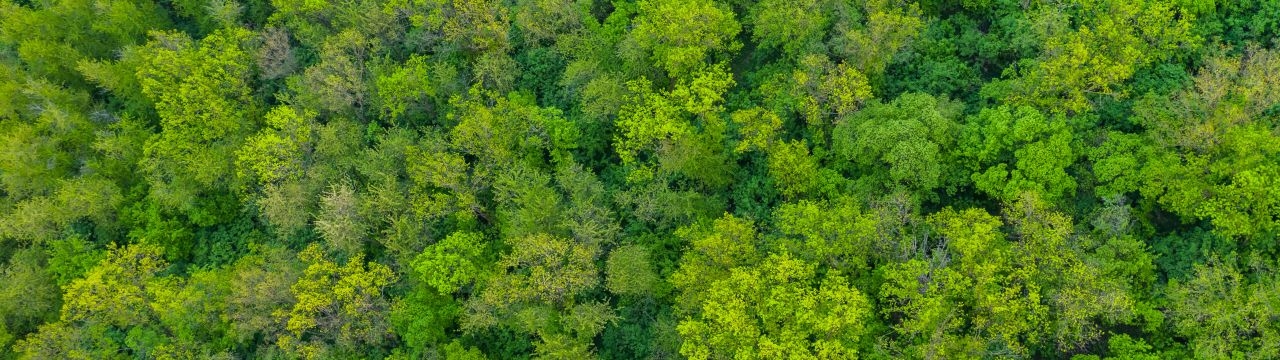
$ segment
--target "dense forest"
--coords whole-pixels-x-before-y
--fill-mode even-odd
[[[0,359],[994,359],[1276,359],[1280,353],[1280,0],[0,0]]]

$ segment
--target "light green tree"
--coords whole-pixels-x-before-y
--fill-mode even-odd
[[[298,280],[289,288],[297,300],[291,309],[276,311],[275,315],[286,320],[286,332],[277,339],[279,347],[302,358],[322,358],[360,351],[362,346],[376,346],[388,340],[390,333],[386,315],[389,304],[384,290],[397,279],[395,274],[386,266],[373,262],[365,262],[362,254],[356,253],[342,266],[326,258],[320,246],[313,244],[298,255],[307,265]]]
[[[784,254],[771,255],[757,266],[732,268],[728,277],[713,280],[696,316],[680,322],[678,329],[684,340],[680,354],[693,359],[727,358],[744,359],[801,358],[834,359],[853,359],[858,357],[858,347],[872,313],[871,303],[862,293],[848,283],[848,279],[837,271],[818,276],[816,266]]]

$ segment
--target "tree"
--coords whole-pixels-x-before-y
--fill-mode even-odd
[[[729,150],[725,143],[727,121],[722,117],[724,94],[735,82],[724,67],[717,65],[692,75],[692,79],[680,82],[670,91],[658,92],[651,89],[652,83],[644,79],[634,81],[628,84],[633,95],[628,97],[620,110],[615,126],[617,130],[613,147],[624,164],[639,167],[656,165],[663,173],[684,175],[712,187],[727,185],[732,167],[728,160]]]
[[[268,127],[249,137],[242,148],[237,151],[236,162],[237,174],[252,184],[274,185],[286,180],[296,180],[302,176],[307,164],[313,145],[314,113],[304,112],[300,113],[291,107],[277,107],[269,112],[264,119]]]
[[[71,282],[66,288],[58,322],[43,325],[40,330],[14,345],[16,350],[34,358],[54,357],[61,358],[119,358],[133,354],[144,356],[163,340],[153,339],[159,336],[157,325],[159,315],[151,305],[157,293],[173,289],[175,282],[157,276],[167,265],[161,257],[161,249],[153,245],[138,244],[125,247],[110,247],[105,259],[86,273],[85,277]]]
[[[828,2],[816,0],[794,2],[773,0],[764,0],[750,7],[748,17],[752,37],[760,46],[779,49],[789,56],[795,57],[821,46],[832,20],[828,14],[833,10]]]
[[[798,109],[808,125],[825,125],[842,121],[844,117],[859,109],[869,100],[873,98],[869,81],[865,73],[843,62],[836,64],[823,55],[813,54],[800,59],[798,68],[792,75],[790,95],[799,99]]]
[[[48,3],[34,4],[6,2],[1,11],[0,41],[14,49],[18,59],[27,64],[31,75],[65,84],[84,86],[84,80],[77,72],[78,65],[86,61],[111,58],[117,49],[143,42],[149,30],[170,28],[174,25],[162,5],[153,2],[113,1],[109,6],[95,7],[93,3],[81,1],[60,1]]]
[[[1195,268],[1195,274],[1184,281],[1174,280],[1169,283],[1170,317],[1171,324],[1177,333],[1187,338],[1194,356],[1208,358],[1249,357],[1273,357],[1280,353],[1276,340],[1280,338],[1280,330],[1271,319],[1277,316],[1276,297],[1279,283],[1272,273],[1251,281],[1233,266],[1212,258],[1210,263]]]
[[[606,281],[607,288],[614,294],[636,296],[649,296],[654,294],[654,289],[658,285],[659,279],[652,266],[652,261],[648,250],[638,245],[625,245],[614,249],[610,252],[606,267],[607,276]]]
[[[320,211],[315,220],[315,226],[328,245],[328,249],[346,257],[362,253],[367,239],[367,225],[360,213],[361,201],[349,184],[335,184],[326,192],[321,200]]]
[[[638,11],[628,38],[631,43],[645,51],[652,63],[666,71],[670,78],[681,78],[694,73],[704,67],[708,57],[730,55],[742,46],[735,39],[741,29],[732,12],[722,4],[707,0],[687,1],[657,0],[642,0],[637,3]]]
[[[467,301],[462,327],[466,332],[474,332],[499,325],[506,325],[524,334],[537,335],[540,340],[535,346],[538,353],[544,356],[558,358],[581,358],[589,355],[592,341],[613,317],[612,310],[605,304],[579,297],[600,285],[601,279],[595,262],[600,253],[598,247],[544,234],[535,234],[519,238],[509,238],[505,240],[512,250],[497,261],[499,272],[484,281],[475,296]]]
[[[142,164],[152,185],[151,194],[157,202],[192,215],[198,215],[195,205],[196,197],[207,191],[220,191],[232,185],[224,174],[234,173],[234,152],[249,134],[256,129],[257,103],[251,95],[250,70],[251,57],[243,45],[250,37],[250,31],[238,28],[231,28],[216,31],[196,44],[183,33],[156,32],[144,50],[148,61],[137,71],[143,93],[153,101],[160,120],[160,133],[149,141],[145,148],[146,157]],[[202,219],[197,216],[198,223],[210,224],[215,219]]]
[[[254,253],[240,258],[231,267],[228,282],[229,294],[224,304],[223,317],[230,325],[229,335],[240,344],[252,344],[258,338],[264,339],[269,344],[286,332],[286,319],[276,315],[290,309],[297,300],[290,288],[302,275],[304,263],[299,262],[296,255],[282,248],[263,246]]]
[[[676,301],[678,311],[691,314],[701,307],[710,285],[704,279],[718,279],[727,278],[731,269],[756,264],[762,256],[757,248],[759,241],[754,223],[726,214],[707,226],[690,226],[679,229],[676,235],[689,243],[690,249],[681,254],[678,270],[667,280],[680,291]]]
[[[430,246],[415,258],[413,268],[426,285],[442,294],[452,294],[480,279],[484,278],[483,273],[486,269],[483,256],[487,253],[485,249],[486,244],[482,234],[472,232],[458,231]]]
[[[1065,170],[1075,162],[1075,156],[1072,150],[1072,134],[1063,117],[1047,117],[1032,108],[1002,106],[995,109],[984,109],[976,116],[969,118],[963,129],[959,146],[964,150],[962,156],[968,160],[968,165],[975,188],[1005,202],[1014,200],[1024,192],[1033,191],[1041,194],[1046,200],[1053,201],[1065,200],[1073,195],[1077,183]]]
[[[861,9],[850,9],[844,10],[861,16],[848,16],[838,20],[833,28],[839,29],[829,42],[833,53],[845,58],[854,69],[873,78],[879,78],[898,52],[906,48],[922,29],[924,25],[918,5],[910,2],[883,0],[860,0]]]
[[[1099,178],[1105,180],[1104,188],[1111,193],[1136,191],[1187,221],[1194,219],[1211,221],[1217,233],[1230,238],[1273,231],[1278,223],[1274,220],[1278,207],[1272,184],[1278,179],[1273,155],[1279,153],[1274,134],[1259,121],[1280,99],[1266,84],[1275,82],[1272,70],[1280,67],[1280,56],[1265,50],[1255,50],[1247,60],[1231,57],[1213,58],[1194,79],[1194,86],[1165,97],[1150,95],[1135,103],[1133,121],[1149,129],[1144,135],[1111,133],[1095,155]]]
[[[289,288],[298,301],[287,311],[277,311],[274,315],[286,319],[286,332],[278,338],[279,346],[289,352],[305,358],[320,358],[358,351],[363,346],[380,344],[390,337],[389,326],[385,317],[389,304],[384,292],[385,288],[394,282],[395,274],[386,266],[373,262],[366,263],[361,253],[354,254],[343,266],[326,258],[319,246],[313,244],[299,254],[299,258],[307,265],[298,281]]]
[[[907,354],[920,357],[973,357],[990,356],[996,353],[1026,354],[1030,345],[1038,341],[1049,311],[1041,302],[1039,287],[1027,281],[1024,272],[1012,267],[1015,255],[999,230],[999,219],[981,210],[973,209],[961,211],[947,209],[929,218],[941,236],[946,252],[934,254],[930,257],[893,264],[883,270],[885,281],[880,290],[884,314],[888,316],[902,316],[902,321],[892,325],[903,343],[899,347]]]
[[[768,168],[770,177],[781,194],[785,197],[794,199],[817,194],[821,191],[825,193],[829,193],[834,182],[844,180],[843,178],[828,169],[820,167],[817,160],[809,152],[808,148],[805,144],[795,141],[776,144],[771,151],[768,160]]]
[[[733,124],[737,125],[741,138],[734,150],[736,154],[751,151],[769,151],[777,140],[782,126],[782,118],[770,111],[759,107],[735,111],[730,118]]]
[[[953,120],[956,114],[952,104],[925,94],[904,94],[890,103],[869,106],[836,126],[832,133],[832,151],[842,160],[849,161],[856,173],[863,174],[859,181],[875,188],[902,189],[909,190],[922,195],[939,188],[955,186],[955,170],[951,165],[952,154],[943,151],[952,148],[959,125]]]
[[[678,328],[684,340],[680,354],[695,359],[722,358],[754,359],[759,358],[797,358],[850,359],[858,357],[858,344],[864,335],[872,306],[862,293],[848,284],[847,279],[838,272],[827,273],[819,279],[814,265],[784,254],[771,255],[756,267],[733,268],[729,276],[712,283],[697,315],[680,323]]]
[[[289,99],[293,102],[304,107],[341,115],[362,117],[366,108],[372,102],[370,91],[372,79],[366,66],[370,55],[379,44],[353,30],[348,30],[326,39],[320,49],[320,53],[323,60],[303,70],[302,75],[288,78],[288,87],[292,93]]]
[[[435,95],[435,88],[429,79],[431,69],[426,57],[414,55],[402,64],[388,65],[376,71],[377,75],[374,84],[379,105],[380,117],[383,121],[393,124],[400,123],[400,118],[411,116],[416,113],[425,112],[429,106],[428,99]]]
[[[789,251],[798,258],[821,265],[851,273],[866,269],[875,258],[875,244],[879,223],[878,219],[873,214],[865,212],[861,209],[862,205],[850,198],[841,198],[828,201],[813,201],[803,200],[793,203],[781,204],[774,209],[773,218],[774,225],[782,235],[798,238],[797,245],[789,247]]]
[[[56,319],[61,301],[56,277],[42,263],[47,259],[36,252],[37,248],[19,250],[0,273],[0,277],[7,286],[0,290],[0,314],[4,320],[0,322],[0,345],[4,350],[0,351],[4,356],[12,356],[8,349],[13,342],[37,330],[39,325]]]
[[[1043,32],[1040,36],[1043,42],[1041,56],[1027,63],[1020,78],[1014,81],[1015,91],[1008,95],[1014,103],[1031,105],[1047,109],[1054,113],[1067,112],[1079,113],[1095,107],[1090,96],[1121,96],[1119,85],[1132,77],[1138,68],[1172,57],[1177,51],[1193,49],[1200,41],[1191,30],[1191,22],[1182,7],[1167,3],[1142,1],[1082,0],[1061,4],[1072,8],[1047,8],[1042,10],[1037,19]]]

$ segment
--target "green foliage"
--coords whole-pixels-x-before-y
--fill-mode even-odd
[[[54,276],[59,286],[65,286],[73,280],[81,277],[91,268],[101,260],[104,255],[104,251],[95,249],[93,244],[89,242],[82,235],[74,234],[65,238],[49,242],[47,251],[48,261],[47,271]]]
[[[628,33],[630,43],[646,52],[654,65],[664,70],[673,78],[683,78],[700,70],[708,59],[731,54],[742,46],[735,38],[742,28],[734,18],[733,12],[723,4],[708,0],[683,1],[665,0],[642,0],[637,3],[638,13],[632,24],[634,28]]]
[[[278,338],[280,348],[304,358],[321,358],[355,350],[362,345],[376,345],[386,341],[389,331],[385,312],[389,306],[383,290],[395,280],[395,275],[388,267],[374,262],[365,263],[363,256],[358,254],[350,258],[344,266],[326,259],[319,246],[313,244],[298,255],[307,266],[298,279],[289,289],[298,300],[289,311],[277,311],[274,315],[286,318],[286,333]]]
[[[1019,90],[1009,95],[1013,102],[1029,104],[1057,111],[1083,112],[1094,106],[1089,96],[1113,96],[1124,95],[1116,88],[1123,82],[1130,79],[1136,70],[1153,62],[1167,59],[1180,51],[1192,50],[1199,45],[1199,39],[1191,30],[1191,16],[1182,16],[1181,8],[1168,2],[1144,1],[1084,0],[1062,5],[1073,7],[1068,11],[1046,7],[1035,19],[1040,24],[1043,54],[1040,58],[1027,62],[1026,71],[1014,86]]]
[[[873,184],[887,184],[890,189],[903,189],[925,193],[939,188],[955,186],[954,176],[955,172],[952,156],[943,150],[953,148],[960,126],[954,121],[955,109],[945,100],[940,100],[926,94],[905,94],[889,104],[873,104],[837,125],[833,131],[832,151],[843,161],[848,161],[855,172],[862,175],[862,182]]]
[[[161,257],[160,248],[148,245],[134,245],[122,248],[111,247],[106,258],[80,278],[67,285],[63,298],[59,321],[41,326],[40,330],[15,345],[15,350],[33,358],[118,358],[124,356],[119,350],[126,349],[131,352],[146,352],[156,344],[136,342],[138,334],[155,330],[159,309],[151,309],[150,302],[157,298],[157,293],[171,290],[175,283],[156,276],[167,265]],[[122,338],[123,330],[137,330]]]
[[[703,279],[716,279],[725,278],[729,273],[730,269],[755,264],[761,256],[756,247],[758,240],[755,225],[749,221],[727,214],[708,226],[693,226],[680,229],[676,234],[690,243],[690,248],[681,255],[678,271],[671,275],[669,281],[682,292],[677,300],[680,311],[691,312],[700,307],[710,285]]]
[[[430,246],[415,258],[413,267],[424,283],[442,294],[450,294],[474,282],[483,270],[483,264],[481,256],[485,253],[484,249],[485,243],[482,235],[477,233],[459,231],[454,233],[442,240]]]
[[[389,66],[385,73],[377,78],[375,85],[379,100],[382,118],[393,122],[398,119],[416,113],[426,112],[429,104],[425,101],[436,93],[429,79],[431,69],[426,58],[421,56],[413,56],[402,65]]]
[[[256,121],[245,121],[257,116],[255,101],[251,95],[250,70],[251,57],[242,46],[252,34],[245,29],[233,28],[217,31],[195,44],[186,34],[171,32],[152,33],[153,39],[144,49],[150,60],[137,69],[142,91],[154,104],[160,120],[160,133],[148,141],[145,147],[146,158],[141,164],[153,183],[152,196],[162,204],[188,212],[194,212],[194,199],[205,191],[218,191],[227,187],[230,182],[226,174],[233,173],[233,155],[246,136],[256,128]]]
[[[6,285],[0,292],[0,314],[4,320],[0,322],[0,346],[5,347],[0,356],[12,356],[8,349],[13,342],[26,334],[36,331],[38,326],[44,323],[57,320],[58,310],[62,302],[58,295],[58,285],[55,281],[61,279],[45,272],[41,263],[45,258],[32,249],[24,249],[13,254],[14,258],[0,273],[0,277]]]
[[[264,184],[274,184],[283,180],[297,179],[304,169],[306,158],[313,145],[313,128],[312,119],[314,114],[300,113],[290,107],[279,107],[269,112],[264,119],[268,128],[247,139],[245,145],[237,153],[236,167],[239,175],[248,178],[252,182]]]
[[[821,46],[821,42],[826,35],[826,31],[832,20],[828,14],[830,10],[826,2],[817,0],[791,1],[765,0],[758,3],[750,8],[751,12],[748,17],[751,27],[751,35],[761,47],[778,48],[788,55],[801,54],[810,49]]]
[[[873,257],[873,244],[876,240],[879,220],[873,215],[860,211],[861,205],[849,198],[841,198],[825,202],[804,201],[779,205],[774,212],[774,224],[782,235],[798,238],[798,246],[791,250],[797,257],[828,266],[834,269],[844,269],[851,272],[865,269]]]
[[[698,316],[681,322],[678,328],[684,340],[680,353],[692,359],[724,358],[791,358],[850,359],[858,357],[857,343],[864,334],[871,308],[868,299],[837,272],[828,273],[818,280],[814,265],[795,259],[785,254],[769,256],[756,268],[733,268],[729,276],[711,284]]]
[[[654,294],[654,289],[658,284],[659,279],[653,268],[651,257],[648,250],[638,245],[627,245],[613,249],[610,253],[606,266],[607,277],[605,283],[611,292],[621,295],[644,296],[650,296]]]
[[[462,326],[469,333],[504,324],[526,334],[536,335],[540,340],[535,346],[535,352],[544,357],[559,358],[581,358],[589,355],[591,342],[615,316],[606,304],[578,298],[600,285],[601,280],[595,262],[600,250],[594,246],[544,234],[536,234],[520,238],[506,239],[512,250],[496,262],[500,272],[485,280],[477,294],[468,300]]]
[[[924,24],[918,5],[909,1],[865,0],[854,2],[861,5],[861,9],[840,9],[844,11],[859,11],[859,16],[851,16],[836,23],[837,33],[832,35],[831,44],[832,52],[850,61],[850,65],[862,73],[878,78],[899,51],[908,46],[921,30]]]
[[[1063,117],[1050,118],[1029,107],[1012,108],[1004,106],[994,109],[984,109],[976,116],[969,119],[963,129],[959,146],[966,151],[961,156],[968,161],[975,188],[1005,202],[1012,201],[1024,192],[1033,191],[1039,193],[1047,200],[1056,201],[1072,197],[1077,186],[1076,182],[1065,170],[1074,163],[1071,133]]]
[[[1140,0],[692,0],[357,0],[0,0],[0,359],[310,359],[1033,358],[1039,359],[1278,358],[1280,210],[1280,7],[1276,1]]]
[[[1174,304],[1171,316],[1171,324],[1177,333],[1191,340],[1189,344],[1194,356],[1203,358],[1270,357],[1280,353],[1276,340],[1280,337],[1280,330],[1272,319],[1276,317],[1276,295],[1278,283],[1273,275],[1268,275],[1249,284],[1234,266],[1212,261],[1204,266],[1197,266],[1194,275],[1185,281],[1171,281],[1169,298]]]

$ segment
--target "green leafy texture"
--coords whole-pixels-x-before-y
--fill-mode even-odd
[[[483,281],[477,294],[468,300],[461,326],[465,332],[474,332],[503,324],[526,334],[537,335],[541,342],[535,344],[536,352],[543,356],[557,358],[581,358],[589,355],[591,342],[615,316],[606,304],[580,299],[580,296],[600,285],[601,277],[595,263],[600,251],[598,247],[544,234],[536,234],[520,238],[506,239],[511,251],[503,255],[497,264],[500,272]]]
[[[997,218],[977,209],[961,211],[945,210],[930,217],[930,222],[941,235],[946,252],[891,265],[882,271],[885,281],[881,288],[885,315],[906,317],[893,328],[901,335],[902,347],[915,356],[986,357],[1001,353],[1029,354],[1035,349],[1052,344],[1059,352],[1082,348],[1102,335],[1099,329],[1109,324],[1134,323],[1135,305],[1127,290],[1129,284],[1119,277],[1102,277],[1104,271],[1085,259],[1087,254],[1067,246],[1072,228],[1069,218],[1049,210],[1043,202],[1033,196],[1025,196],[1009,206],[1007,217],[1015,241],[1007,241]]]
[[[704,67],[707,58],[730,55],[742,46],[735,38],[742,29],[731,10],[723,4],[708,0],[681,1],[671,0],[642,0],[637,2],[638,13],[632,24],[634,28],[629,32],[629,41],[648,53],[652,62],[673,78],[682,78]]]
[[[810,154],[807,146],[803,142],[793,141],[779,143],[772,148],[768,159],[768,166],[769,174],[778,190],[784,197],[795,198],[817,192],[823,184],[823,173],[816,159]]]
[[[690,226],[678,230],[676,235],[689,242],[690,249],[684,252],[680,258],[678,270],[670,276],[669,281],[681,292],[675,301],[680,312],[693,312],[700,308],[706,296],[710,285],[705,279],[721,279],[729,275],[730,269],[752,265],[758,262],[761,256],[757,249],[758,238],[754,223],[750,221],[726,214],[708,226]]]
[[[559,167],[555,176],[557,188],[566,196],[559,226],[578,242],[589,244],[614,244],[621,231],[616,214],[611,206],[613,199],[602,181],[588,169],[576,163],[568,163]]]
[[[1135,339],[1125,334],[1119,334],[1107,339],[1111,355],[1105,359],[1124,360],[1154,360],[1161,359],[1159,355],[1152,352],[1152,346],[1148,344],[1142,339]]]
[[[497,214],[502,234],[507,237],[521,237],[538,233],[552,233],[560,221],[559,212],[561,198],[552,186],[550,176],[535,169],[517,166],[507,171],[501,172],[494,181],[494,199],[498,206]]]
[[[361,199],[348,184],[336,184],[325,193],[320,202],[320,211],[316,216],[314,224],[316,229],[324,240],[329,250],[345,256],[351,256],[362,252],[368,239],[368,224],[360,213]]]
[[[644,79],[631,82],[628,87],[632,93],[621,108],[615,126],[614,149],[624,164],[639,167],[656,165],[661,174],[679,174],[716,188],[728,185],[733,167],[729,157],[732,153],[727,143],[728,120],[722,115],[725,92],[735,83],[725,66],[717,65],[691,75],[692,79],[680,82],[671,90],[659,93],[651,89],[652,84]],[[651,169],[639,169],[637,173],[631,175],[636,181]]]
[[[1072,7],[1066,11],[1049,6],[1041,10],[1036,19],[1040,25],[1043,52],[1039,58],[1025,63],[1025,70],[1013,85],[1017,90],[1008,95],[1010,101],[1048,109],[1052,112],[1084,112],[1094,107],[1091,96],[1122,96],[1120,84],[1130,79],[1138,68],[1167,59],[1180,51],[1193,50],[1200,40],[1191,30],[1191,16],[1174,4],[1158,1],[1079,0],[1063,5]]]
[[[780,205],[774,209],[774,224],[781,234],[798,238],[800,245],[790,251],[799,258],[835,269],[841,269],[849,273],[866,269],[873,257],[873,243],[876,239],[879,221],[874,215],[860,211],[861,205],[851,198],[842,198],[830,201],[802,201]]]
[[[313,131],[315,114],[306,112],[301,113],[290,107],[278,107],[271,110],[264,119],[267,127],[247,139],[243,147],[237,151],[236,162],[237,173],[240,177],[248,179],[250,183],[267,184],[274,184],[287,180],[295,180],[301,176],[312,149],[314,140]]]
[[[698,315],[680,322],[678,329],[684,340],[680,354],[693,359],[726,358],[750,359],[787,358],[850,359],[858,357],[858,343],[864,334],[872,306],[862,293],[848,284],[847,279],[838,272],[827,273],[819,278],[814,265],[791,257],[785,254],[768,256],[758,267],[733,268],[728,276],[711,283]]]
[[[74,234],[65,238],[49,242],[47,250],[48,262],[47,271],[54,276],[59,286],[67,285],[73,280],[81,277],[104,257],[105,251],[95,249],[94,245],[82,236],[78,234]]]
[[[378,2],[341,2],[322,0],[273,0],[268,3],[274,11],[270,14],[267,23],[285,29],[304,46],[318,49],[326,37],[342,32],[343,30],[360,31],[371,34],[394,19],[391,14],[380,11]]]
[[[121,248],[110,247],[106,258],[85,274],[84,278],[78,279],[67,285],[58,322],[46,324],[36,333],[17,343],[15,349],[32,358],[115,358],[124,356],[118,351],[123,348],[145,352],[155,344],[135,343],[110,334],[130,330],[154,332],[160,309],[152,309],[151,304],[160,292],[170,291],[176,286],[175,282],[157,276],[167,265],[162,258],[160,247],[139,244]],[[79,339],[95,339],[87,341]]]
[[[1280,69],[1280,57],[1270,50],[1251,50],[1250,58],[1220,57],[1211,59],[1195,78],[1192,87],[1165,97],[1150,95],[1135,103],[1133,121],[1151,130],[1141,135],[1111,133],[1096,156],[1101,167],[1097,172],[1110,193],[1138,191],[1144,198],[1151,199],[1186,220],[1209,220],[1220,235],[1231,237],[1274,232],[1279,224],[1274,214],[1280,214],[1280,198],[1273,185],[1280,176],[1275,154],[1280,154],[1280,146],[1273,131],[1267,129],[1272,115],[1264,115],[1280,101],[1270,85],[1276,83],[1275,69]]]
[[[1072,135],[1063,117],[1047,117],[1028,107],[1014,108],[1003,106],[995,109],[984,109],[976,116],[969,118],[963,129],[959,144],[972,175],[975,188],[997,199],[1008,202],[1014,200],[1024,192],[1035,191],[1048,201],[1058,201],[1071,198],[1077,186],[1076,181],[1065,170],[1075,162],[1072,146]]]
[[[80,177],[63,181],[54,194],[26,199],[13,204],[7,213],[0,213],[0,237],[21,240],[33,243],[40,243],[57,239],[62,236],[67,228],[83,220],[88,220],[100,225],[104,231],[117,224],[117,215],[113,209],[118,210],[124,199],[120,189],[109,180],[98,177]]]
[[[850,16],[837,22],[833,28],[837,29],[830,42],[831,51],[847,60],[854,69],[873,78],[879,78],[886,68],[900,51],[909,46],[923,28],[925,23],[918,5],[911,1],[888,0],[865,0],[855,2],[861,9],[841,9],[845,11],[860,11],[860,16]]]
[[[146,158],[142,163],[152,185],[152,196],[163,204],[188,212],[193,211],[195,198],[206,191],[218,191],[230,185],[226,174],[233,173],[234,153],[256,127],[257,105],[251,94],[250,71],[251,58],[242,45],[252,35],[247,29],[233,28],[216,31],[196,44],[184,34],[171,32],[156,32],[146,47],[148,61],[137,72],[143,93],[154,102],[160,121],[160,133],[148,141],[145,148]]]
[[[416,55],[409,58],[405,63],[388,66],[377,78],[375,83],[381,118],[391,123],[398,123],[399,119],[416,113],[425,112],[428,107],[427,99],[435,95],[435,91],[429,79],[431,69],[426,57]]]
[[[859,181],[895,189],[903,189],[920,192],[927,192],[943,187],[955,187],[953,156],[943,150],[953,148],[960,126],[954,121],[955,111],[952,104],[925,94],[905,94],[887,104],[874,104],[838,124],[833,131],[832,151],[841,159],[850,162],[853,171],[863,176]]]
[[[510,27],[509,14],[499,1],[489,0],[430,0],[426,1],[411,1],[410,4],[424,3],[429,4],[429,13],[419,17],[410,16],[410,21],[420,21],[428,27],[440,30],[453,45],[471,52],[505,52],[511,44],[508,35]]]
[[[537,106],[533,98],[520,93],[512,93],[505,97],[499,97],[478,87],[473,87],[468,97],[454,97],[450,102],[455,109],[451,116],[457,123],[449,131],[450,144],[461,152],[479,158],[474,165],[477,176],[493,176],[514,163],[520,162],[532,167],[543,167],[547,162],[547,156],[554,160],[567,160],[569,150],[575,147],[579,134],[577,127],[565,119],[563,112],[558,109]]]
[[[761,47],[778,48],[790,56],[796,56],[814,48],[820,47],[827,30],[832,21],[828,14],[830,10],[827,2],[819,0],[793,1],[763,0],[751,7],[748,17],[752,37]]]
[[[653,91],[651,82],[642,79],[628,84],[631,95],[620,110],[616,125],[620,132],[615,141],[616,151],[625,162],[635,161],[643,150],[653,151],[671,146],[670,142],[692,134],[702,125],[719,119],[725,92],[735,83],[723,66],[715,66],[700,73],[690,81],[681,82],[669,92],[660,93]]]
[[[731,116],[731,122],[738,127],[741,139],[734,149],[735,153],[742,153],[750,151],[768,151],[776,141],[782,126],[782,119],[770,111],[760,108],[753,108],[734,112]]]
[[[619,295],[646,296],[654,295],[654,291],[660,280],[653,268],[651,256],[648,250],[638,245],[626,245],[612,250],[606,263],[606,285],[609,291]]]
[[[388,319],[393,329],[409,350],[409,356],[422,356],[432,350],[437,348],[439,344],[451,338],[449,330],[453,327],[456,320],[463,310],[460,304],[449,295],[442,295],[427,287],[421,287],[395,300],[391,307]],[[449,353],[455,351],[445,348],[445,359],[451,358]],[[457,340],[447,346],[459,346]],[[483,358],[479,351],[471,350],[479,355]]]
[[[1002,238],[999,219],[983,211],[974,209],[959,212],[947,209],[929,218],[945,241],[948,254],[927,259],[916,259],[891,265],[883,270],[885,281],[880,290],[883,307],[881,311],[887,315],[898,314],[904,319],[892,326],[904,344],[899,347],[913,356],[968,357],[981,357],[991,351],[1026,354],[1028,342],[1037,341],[1050,310],[1041,303],[1039,287],[1026,281],[1024,272],[1012,268],[1013,255],[1011,245]]]
[[[349,116],[363,114],[359,111],[371,105],[372,99],[369,70],[366,66],[367,54],[380,44],[354,30],[347,30],[325,39],[322,45],[318,46],[322,60],[304,69],[301,75],[287,78],[287,86],[291,93],[288,98],[292,102],[307,108]]]
[[[384,294],[385,288],[395,281],[396,276],[388,267],[374,262],[365,262],[361,254],[354,255],[342,266],[326,258],[318,245],[313,244],[298,255],[307,266],[298,280],[289,288],[298,301],[290,309],[277,311],[276,316],[286,319],[286,332],[278,338],[279,347],[302,358],[322,358],[359,350],[359,346],[382,344],[389,336],[389,325],[385,317],[389,304]]]
[[[1272,319],[1280,315],[1277,311],[1277,293],[1280,289],[1280,284],[1272,273],[1251,283],[1234,267],[1214,259],[1210,264],[1196,266],[1193,275],[1184,281],[1171,281],[1169,285],[1170,315],[1171,324],[1177,333],[1187,338],[1195,358],[1238,358],[1273,357],[1280,353],[1280,329]]]
[[[223,318],[230,326],[229,335],[242,345],[252,343],[258,338],[274,339],[285,332],[286,319],[276,316],[278,312],[287,311],[297,300],[290,288],[302,274],[305,265],[298,260],[296,255],[281,248],[263,247],[253,254],[242,257],[231,266],[228,282],[229,294],[225,303]]]
[[[110,58],[117,49],[143,42],[148,31],[173,27],[172,22],[162,4],[146,1],[109,1],[102,3],[83,1],[59,1],[37,4],[6,2],[0,5],[0,41],[16,51],[17,58],[27,64],[32,75],[67,84],[85,84],[76,71],[78,62]]]
[[[0,0],[0,354],[0,359],[145,359],[318,358],[457,359],[875,358],[1277,358],[1276,243],[1280,232],[1280,55],[1280,1],[962,0],[699,0],[695,1],[479,0]]]
[[[91,103],[88,93],[43,80],[18,78],[23,75],[12,68],[7,70],[3,81],[19,88],[10,93],[13,111],[0,119],[0,138],[3,142],[0,146],[0,189],[8,193],[11,202],[47,194],[56,190],[58,179],[65,179],[76,173],[76,160],[92,155],[92,150],[89,146],[93,141],[93,119],[87,116]]]
[[[550,41],[556,42],[573,39],[574,35],[590,25],[598,25],[596,20],[590,16],[591,2],[579,0],[525,0],[512,12],[512,23],[514,27],[519,29],[527,41],[540,43]]]
[[[277,185],[267,185],[262,191],[262,197],[258,199],[257,204],[261,215],[272,228],[277,236],[284,238],[291,236],[307,228],[310,224],[311,214],[315,209],[315,199],[311,198],[310,189],[300,181],[287,181]]]
[[[865,103],[873,98],[872,90],[867,77],[863,72],[852,67],[847,62],[835,63],[825,55],[811,54],[800,59],[797,69],[793,71],[789,79],[785,79],[786,85],[782,85],[788,98],[798,102],[792,105],[803,117],[809,125],[823,125],[837,122],[862,107]]]
[[[0,326],[0,356],[12,356],[9,350],[14,341],[27,334],[36,331],[41,324],[56,320],[61,302],[57,281],[62,280],[47,272],[42,263],[46,259],[35,249],[23,249],[14,253],[15,258],[0,271],[0,280],[7,284],[0,291]]]
[[[458,231],[430,246],[415,258],[413,268],[425,284],[436,290],[441,294],[451,294],[472,283],[482,274],[483,256],[486,243],[482,234],[472,232]]]
[[[1083,240],[1074,234],[1072,221],[1069,216],[1051,209],[1050,205],[1032,193],[1025,193],[1020,199],[1006,208],[1006,221],[1013,229],[1012,235],[1019,240],[1016,248],[1018,257],[1026,268],[1029,281],[1042,287],[1045,301],[1053,310],[1051,334],[1058,350],[1081,348],[1101,335],[1099,328],[1109,324],[1133,324],[1136,319],[1134,299],[1127,290],[1132,284],[1124,277],[1104,277],[1099,264],[1088,259],[1091,254],[1082,245]]]

